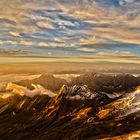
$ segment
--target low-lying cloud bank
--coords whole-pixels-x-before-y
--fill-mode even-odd
[[[33,84],[31,85],[35,88],[32,90],[31,90],[26,87],[11,83],[8,83],[5,90],[7,90],[5,91],[9,93],[4,93],[1,95],[0,96],[2,98],[8,98],[8,97],[16,95],[25,96],[33,97],[37,95],[48,95],[49,97],[53,97],[57,94],[55,94],[51,91],[44,88],[40,85],[37,85]]]

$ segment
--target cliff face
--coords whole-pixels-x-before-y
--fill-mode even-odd
[[[90,140],[95,139],[112,139],[113,137],[117,139],[123,139],[127,138],[134,139],[140,136],[139,130],[140,126],[140,110],[139,106],[140,98],[140,93],[139,86],[136,90],[131,89],[131,92],[110,93],[102,92],[96,92],[91,89],[86,85],[79,85],[69,86],[63,85],[60,89],[58,93],[53,97],[47,95],[36,95],[32,97],[25,95],[19,95],[12,92],[12,96],[7,97],[1,96],[0,101],[0,136],[1,140],[6,140],[4,139],[12,140],[14,139],[19,140],[26,139],[37,140],[35,139],[44,140],[72,140],[79,139],[77,140],[86,139]]]

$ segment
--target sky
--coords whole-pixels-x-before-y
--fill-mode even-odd
[[[87,61],[106,61],[134,63],[139,63],[140,57],[140,0],[0,0],[0,62],[12,60],[12,62],[17,61],[30,61],[35,60],[43,61],[51,57],[56,59],[57,58],[61,58],[61,60]]]

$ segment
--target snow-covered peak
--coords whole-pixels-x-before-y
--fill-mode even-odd
[[[74,87],[69,87],[65,86],[65,90],[62,92],[65,94],[65,98],[72,100],[80,100],[91,99],[95,98],[97,94],[90,91],[88,87],[87,86],[87,85],[80,86],[76,85],[72,86]]]

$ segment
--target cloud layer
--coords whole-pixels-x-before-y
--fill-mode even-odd
[[[15,1],[7,0],[0,0],[0,48],[3,49],[9,50],[1,55],[10,55],[9,51],[13,51],[20,50],[23,52],[31,52],[32,55],[39,56],[53,56],[57,57],[70,56],[87,56],[89,55],[94,57],[104,55],[109,57],[113,56],[116,51],[115,56],[122,58],[120,54],[129,55],[138,58],[140,54],[140,12],[139,5],[140,7],[140,2],[135,0],[76,0],[78,1],[72,0],[39,0],[13,0]],[[19,54],[24,55],[20,52]]]

